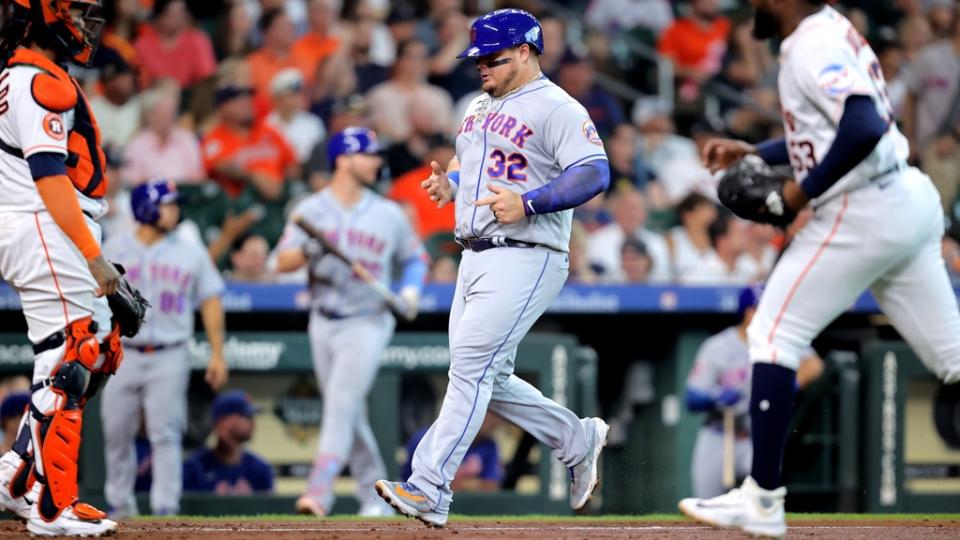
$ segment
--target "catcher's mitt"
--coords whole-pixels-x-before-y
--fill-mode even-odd
[[[114,263],[121,276],[116,293],[107,295],[108,303],[112,313],[112,321],[119,325],[121,336],[132,337],[138,333],[145,319],[146,311],[150,304],[123,276],[125,270],[120,264]]]
[[[783,197],[783,188],[787,175],[769,166],[758,156],[748,155],[736,162],[723,173],[717,188],[720,202],[739,217],[756,222],[771,224],[780,227],[786,227],[795,219],[796,213],[787,206]]]

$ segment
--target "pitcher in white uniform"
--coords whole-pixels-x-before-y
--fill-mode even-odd
[[[747,334],[753,368],[750,410],[753,447],[751,474],[740,488],[714,499],[684,499],[679,506],[686,515],[713,525],[738,528],[756,535],[779,537],[785,535],[784,500],[786,493],[780,478],[781,461],[792,407],[792,388],[801,353],[830,322],[845,310],[869,287],[882,310],[931,372],[948,385],[960,382],[960,314],[941,254],[940,241],[944,227],[939,195],[926,174],[906,164],[908,143],[895,124],[879,62],[866,41],[841,14],[818,0],[751,0],[756,9],[754,32],[758,39],[781,36],[779,86],[786,137],[753,146],[739,141],[713,140],[704,147],[704,162],[715,171],[748,154],[758,154],[768,165],[791,164],[795,178],[784,185],[784,201],[793,211],[812,204],[814,217],[798,233],[773,270]]]
[[[486,14],[472,25],[470,47],[459,56],[475,58],[484,92],[469,105],[456,138],[456,155],[444,174],[437,163],[423,186],[440,207],[456,200],[456,237],[464,249],[449,319],[450,368],[448,388],[438,417],[419,444],[412,459],[412,474],[407,482],[377,481],[377,492],[398,511],[437,528],[446,524],[453,493],[449,486],[488,409],[530,433],[546,445],[571,472],[571,507],[583,508],[597,484],[597,463],[609,427],[599,418],[582,419],[513,374],[518,344],[560,291],[568,275],[568,251],[573,209],[603,191],[609,183],[609,167],[602,143],[584,107],[540,73],[538,57],[544,50],[539,21],[523,10],[505,9]]]

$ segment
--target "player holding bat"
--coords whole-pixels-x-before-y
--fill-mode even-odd
[[[375,133],[367,128],[351,127],[330,137],[328,155],[333,173],[329,186],[298,203],[278,245],[277,271],[290,272],[307,265],[312,302],[308,328],[315,370],[324,398],[322,426],[317,452],[305,494],[296,501],[297,512],[319,516],[328,515],[334,503],[333,482],[348,462],[356,482],[361,515],[386,515],[393,511],[375,495],[374,482],[387,474],[363,404],[377,373],[381,354],[392,337],[395,321],[390,310],[411,321],[416,315],[418,298],[427,270],[423,245],[400,207],[367,188],[376,180],[381,164]],[[395,298],[388,288],[396,273],[400,274],[401,292]]]

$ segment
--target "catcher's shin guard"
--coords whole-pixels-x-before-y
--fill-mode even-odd
[[[96,366],[100,358],[100,344],[96,338],[97,324],[89,316],[69,324],[66,329],[34,347],[38,362],[35,368],[51,375],[32,386],[29,423],[34,450],[34,468],[36,477],[42,486],[37,508],[41,517],[48,522],[56,519],[64,508],[74,505],[78,495],[77,472],[82,423],[82,411],[91,372],[99,371]],[[54,362],[53,369],[48,367]]]
[[[124,353],[120,336],[120,325],[114,322],[111,331],[100,344],[100,350],[103,354],[103,361],[99,368],[92,371],[88,384],[81,403],[81,408],[98,393],[106,383],[109,378],[116,372],[123,359]]]

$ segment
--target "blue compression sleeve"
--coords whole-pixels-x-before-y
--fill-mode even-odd
[[[715,409],[715,403],[713,398],[707,393],[689,388],[686,391],[686,405],[688,410],[696,412],[703,411],[711,411]]]
[[[835,139],[820,163],[812,169],[802,183],[800,187],[809,198],[813,199],[823,194],[836,182],[869,156],[889,128],[889,124],[881,118],[872,99],[867,96],[855,95],[847,98],[844,112],[839,122]]]
[[[65,155],[54,152],[38,152],[26,158],[33,178],[35,180],[52,176],[67,176],[67,172],[65,164]]]
[[[789,155],[786,142],[784,138],[766,140],[756,146],[758,154],[764,162],[772,166],[789,164]]]
[[[401,280],[401,289],[412,286],[416,288],[419,293],[422,290],[428,270],[428,266],[421,256],[415,255],[406,261],[403,268]]]
[[[588,201],[608,188],[610,183],[610,172],[608,160],[598,159],[584,164],[567,169],[554,179],[545,185],[522,195],[525,214],[530,215],[556,212],[573,208]]]
[[[458,185],[459,185],[459,181],[460,171],[458,171],[460,170],[454,171],[447,174],[449,180],[454,183]]]

